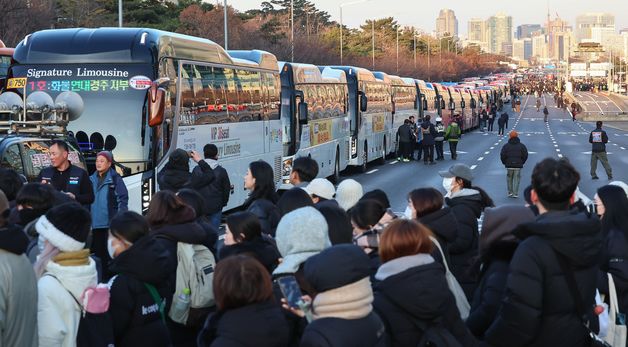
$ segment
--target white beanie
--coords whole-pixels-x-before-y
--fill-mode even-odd
[[[338,186],[336,192],[336,200],[341,208],[342,208],[346,211],[355,205],[363,195],[363,188],[361,184],[356,181],[352,179],[346,179],[341,182]]]
[[[625,192],[628,197],[628,184],[622,181],[612,181],[614,182],[610,182],[609,185],[613,185],[621,187]]]

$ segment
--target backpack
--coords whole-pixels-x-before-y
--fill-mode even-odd
[[[214,268],[216,264],[214,256],[208,248],[202,245],[196,245],[179,242],[177,244],[177,252],[176,289],[173,296],[173,304],[170,309],[168,316],[175,322],[191,327],[200,327],[204,322],[207,315],[215,304],[213,290],[212,286],[213,282]],[[183,294],[185,288],[190,290],[190,304],[187,310],[183,315],[179,316],[173,311],[174,303],[178,297]]]
[[[112,319],[108,311],[109,307],[110,293],[107,285],[100,284],[94,287],[87,287],[81,296],[81,302],[68,290],[64,287],[79,307],[81,316],[76,337],[76,347],[114,347],[115,342]],[[53,278],[59,282],[63,288],[62,282],[54,275],[49,273],[44,274]]]

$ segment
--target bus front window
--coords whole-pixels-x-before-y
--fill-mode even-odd
[[[24,66],[18,65],[11,68],[13,77],[27,77],[26,90],[27,95],[37,91],[49,94],[53,100],[63,91],[71,91],[80,95],[84,104],[83,112],[79,117],[69,122],[68,129],[74,133],[82,151],[88,156],[106,148],[109,149],[114,146],[112,151],[116,162],[122,166],[124,175],[136,174],[150,169],[151,130],[148,126],[146,106],[147,91],[152,81],[152,74],[150,65],[132,64],[69,64],[65,65],[38,65]]]

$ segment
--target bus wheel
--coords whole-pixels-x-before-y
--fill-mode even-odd
[[[331,179],[332,183],[337,184],[340,182],[340,165],[339,161],[340,161],[339,157],[338,148],[336,151],[336,155],[334,171],[331,177]]]
[[[367,142],[365,142],[364,145],[364,149],[362,157],[362,163],[359,169],[359,170],[361,173],[365,173],[367,171],[368,155],[368,149]]]

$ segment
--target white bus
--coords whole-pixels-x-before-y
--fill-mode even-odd
[[[348,96],[347,82],[344,71],[325,67],[320,68],[314,65],[282,62],[279,66],[281,73],[281,117],[283,140],[282,189],[290,188],[289,180],[293,159],[304,156],[311,156],[319,165],[319,177],[331,177],[333,181],[338,182],[340,178],[340,172],[346,168],[349,160],[349,137]]]
[[[388,76],[391,86],[391,90],[393,105],[393,119],[392,126],[390,130],[390,137],[393,141],[392,149],[398,149],[397,136],[396,136],[398,128],[404,123],[404,120],[408,119],[413,115],[416,123],[419,118],[420,114],[418,109],[420,104],[416,86],[412,79],[402,78],[398,76],[390,75]]]
[[[382,165],[385,161],[386,155],[394,150],[390,136],[390,131],[392,124],[392,109],[390,85],[383,80],[377,78],[368,70],[363,68],[347,66],[332,66],[333,69],[344,71],[347,80],[348,90],[348,108],[350,131],[350,148],[349,165],[359,167],[361,172],[366,172],[368,162],[376,160]]]
[[[69,121],[68,130],[73,130],[89,165],[101,149],[111,149],[129,192],[129,209],[145,213],[156,184],[155,175],[167,162],[169,154],[176,148],[201,151],[205,144],[212,143],[218,147],[221,165],[228,171],[232,185],[228,209],[240,206],[248,196],[242,181],[250,161],[262,159],[274,166],[276,183],[280,183],[282,152],[282,135],[279,117],[280,85],[277,61],[272,54],[259,51],[226,52],[222,47],[209,40],[151,29],[135,28],[101,28],[97,29],[65,29],[40,31],[26,37],[16,48],[9,77],[27,77],[26,94],[40,91],[54,98],[64,91],[71,91],[80,95],[85,105],[81,117]]]

